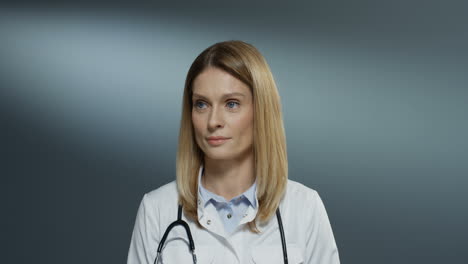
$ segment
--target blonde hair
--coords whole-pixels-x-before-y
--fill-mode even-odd
[[[255,161],[255,169],[257,184],[258,211],[255,219],[248,223],[249,229],[253,232],[258,233],[256,222],[267,221],[276,211],[285,191],[288,176],[287,155],[285,135],[282,117],[280,99],[272,73],[266,61],[259,51],[253,45],[240,41],[227,41],[214,44],[203,51],[192,64],[187,74],[183,95],[182,112],[176,165],[177,185],[179,196],[179,202],[183,206],[185,215],[196,222],[200,226],[197,214],[198,182],[198,173],[203,160],[203,153],[195,141],[193,125],[191,120],[193,84],[194,79],[208,67],[215,67],[224,71],[243,82],[249,87],[253,95],[254,115],[254,126],[253,145]]]

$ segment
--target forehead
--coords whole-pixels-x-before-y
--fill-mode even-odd
[[[193,83],[193,93],[201,94],[208,96],[214,96],[221,95],[227,93],[242,93],[246,96],[250,96],[250,90],[246,84],[234,77],[228,73],[220,69],[212,67],[206,69],[196,77]]]

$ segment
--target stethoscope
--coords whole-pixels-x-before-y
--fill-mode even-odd
[[[179,204],[178,209],[178,215],[177,220],[171,223],[166,230],[159,244],[154,264],[156,264],[160,256],[163,247],[169,233],[174,227],[179,225],[183,226],[187,234],[189,241],[189,249],[192,255],[193,263],[196,264],[197,260],[195,252],[195,246],[191,232],[189,226],[186,221],[182,220],[182,205]],[[284,263],[288,264],[287,252],[285,238],[284,233],[281,216],[279,209],[277,207],[276,214],[277,220],[281,237],[282,246]]]

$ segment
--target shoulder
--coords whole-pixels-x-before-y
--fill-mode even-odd
[[[176,181],[174,180],[159,187],[145,194],[150,199],[160,199],[169,196],[177,196],[177,188]]]
[[[280,203],[281,210],[285,212],[285,216],[290,218],[290,225],[300,227],[298,232],[302,232],[305,230],[310,230],[311,228],[325,225],[322,223],[328,222],[327,214],[321,198],[317,191],[301,183],[289,179],[284,198],[283,196],[282,207]]]
[[[175,180],[165,184],[157,188],[146,193],[145,194],[142,201],[147,207],[156,207],[169,206],[173,204],[177,206],[178,197],[177,186]]]
[[[288,179],[286,191],[285,196],[285,200],[289,200],[294,202],[307,201],[314,201],[316,200],[318,196],[318,192],[312,188],[308,187],[301,183]]]
[[[317,191],[301,183],[292,180],[288,180],[285,194],[282,201],[282,210],[290,213],[295,215],[299,214],[303,217],[309,218],[313,216],[317,211],[318,205],[321,204],[321,199]]]

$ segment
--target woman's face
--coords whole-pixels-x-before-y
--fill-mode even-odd
[[[217,68],[212,67],[208,67],[196,77],[193,83],[192,112],[192,121],[194,129],[196,141],[199,146],[207,157],[211,159],[224,160],[240,159],[253,153],[253,101],[252,94],[248,86],[226,72]],[[218,136],[224,139],[217,140]]]

